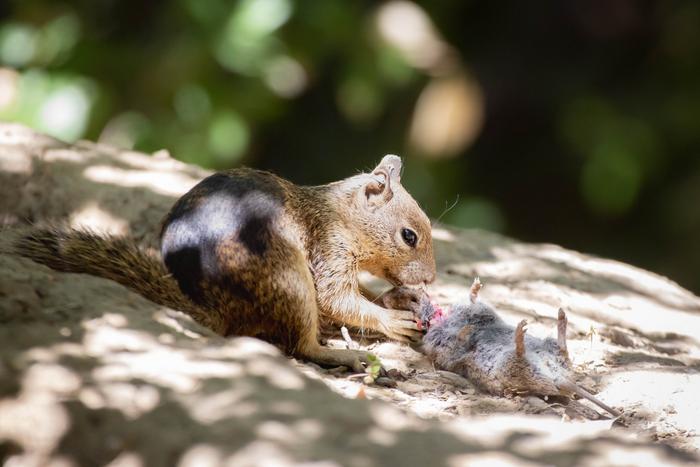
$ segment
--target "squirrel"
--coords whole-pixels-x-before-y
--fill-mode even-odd
[[[405,342],[420,341],[421,332],[412,311],[383,308],[363,296],[358,280],[358,271],[365,270],[397,286],[423,285],[434,281],[436,272],[429,218],[400,183],[402,160],[396,155],[386,155],[371,173],[363,173],[322,186],[298,186],[269,172],[246,168],[218,172],[202,180],[175,203],[161,225],[161,257],[127,237],[103,236],[83,229],[34,228],[16,243],[19,254],[57,270],[92,274],[116,281],[155,302],[184,312],[222,336],[242,335],[257,337],[279,346],[285,353],[328,366],[349,366],[357,369],[371,357],[364,351],[326,348],[319,343],[319,317],[339,323],[378,331],[392,339]]]

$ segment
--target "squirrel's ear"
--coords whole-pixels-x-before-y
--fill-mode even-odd
[[[369,181],[364,185],[363,189],[366,201],[370,207],[375,208],[380,206],[390,201],[393,196],[393,190],[391,184],[391,175],[382,169],[375,169]]]
[[[371,180],[364,185],[364,195],[369,206],[375,208],[380,206],[391,200],[394,194],[393,185],[400,183],[400,174],[402,166],[401,159],[395,155],[386,155],[377,167],[373,170]]]
[[[379,171],[389,175],[388,179],[390,180],[390,183],[400,183],[401,174],[402,166],[402,162],[401,158],[393,154],[389,154],[384,156],[379,164],[372,172],[376,175]]]

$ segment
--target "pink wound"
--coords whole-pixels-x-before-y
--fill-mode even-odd
[[[433,306],[434,312],[433,317],[430,319],[429,324],[431,326],[439,324],[443,319],[447,317],[449,313],[444,311],[437,303],[431,302],[432,308]]]

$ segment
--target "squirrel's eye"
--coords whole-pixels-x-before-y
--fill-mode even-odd
[[[411,247],[415,247],[418,237],[417,239],[417,234],[412,230],[407,228],[403,228],[401,232],[402,237],[405,243]]]

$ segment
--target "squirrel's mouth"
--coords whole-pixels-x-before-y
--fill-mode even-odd
[[[383,278],[396,287],[400,287],[403,286],[413,288],[419,288],[424,289],[426,285],[426,282],[421,280],[413,281],[404,281],[400,279],[395,275],[391,273],[387,268],[382,271],[383,275]]]
[[[412,284],[408,284],[401,280],[387,269],[386,268],[381,272],[383,272],[383,276],[385,280],[386,280],[394,286],[397,287],[406,286]]]

